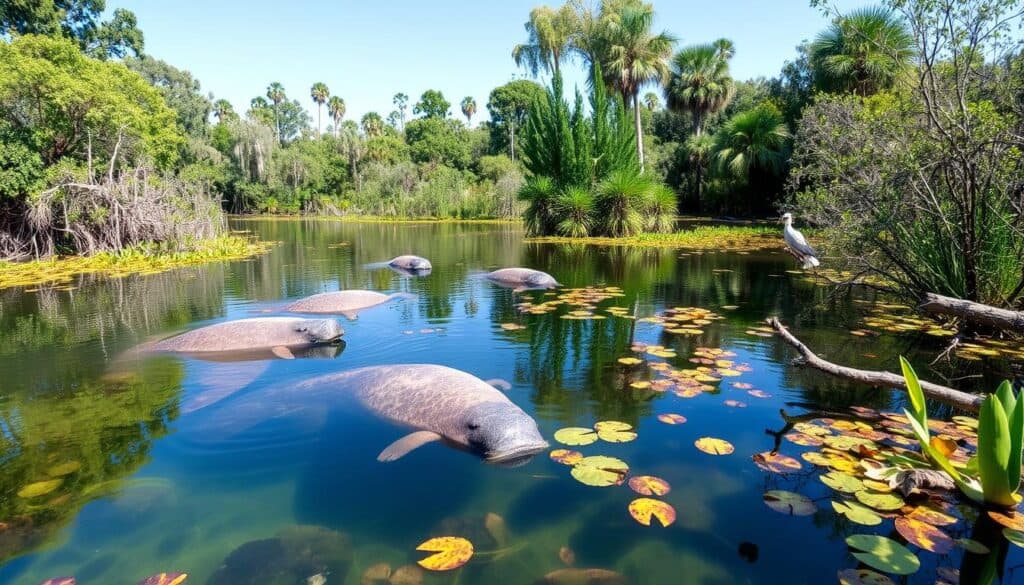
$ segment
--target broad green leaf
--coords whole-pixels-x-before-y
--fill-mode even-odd
[[[834,471],[819,476],[820,481],[832,489],[840,492],[852,494],[865,489],[863,482],[859,479],[848,473]]]
[[[766,492],[763,496],[764,503],[772,509],[783,514],[797,516],[806,516],[811,515],[815,512],[817,508],[813,501],[803,495],[792,492],[780,490],[771,490]]]
[[[22,498],[32,498],[51,493],[59,487],[64,482],[61,477],[56,479],[41,481],[26,485],[17,492],[18,496]]]
[[[617,458],[605,456],[590,456],[582,459],[573,466],[570,474],[577,480],[586,485],[597,487],[603,487],[614,486],[622,484],[629,470],[628,464]]]
[[[1009,486],[1009,475],[1007,467],[1010,457],[1011,441],[1008,421],[1001,402],[995,395],[989,395],[983,400],[979,418],[978,445],[978,456],[980,477],[984,498],[986,502],[1002,506],[1011,507],[1017,503]]]
[[[1009,528],[1004,528],[1002,532],[1005,538],[1010,542],[1019,547],[1024,548],[1024,531],[1016,530]]]
[[[560,443],[572,446],[582,446],[592,444],[598,440],[598,435],[592,428],[576,427],[568,427],[559,430],[554,433],[554,439]]]
[[[865,505],[877,510],[890,511],[900,509],[904,504],[903,499],[898,495],[891,493],[879,493],[865,490],[855,493],[856,499]]]
[[[901,367],[912,406],[913,414],[912,418],[916,420],[927,430],[927,418],[925,397],[918,378],[912,366],[904,357],[900,356]]]
[[[839,514],[844,516],[849,520],[854,523],[866,526],[874,526],[882,523],[882,517],[872,510],[856,502],[850,501],[832,501],[832,508]]]
[[[889,538],[873,535],[852,535],[846,539],[847,546],[865,552],[853,553],[854,557],[871,567],[887,573],[902,575],[914,574],[920,567],[920,560],[904,546]]]
[[[1011,491],[1016,492],[1019,487],[1021,478],[1022,448],[1024,448],[1024,397],[1017,397],[1014,401],[1014,407],[1007,411],[1011,448],[1008,464],[1008,485]],[[1007,388],[1007,392],[1012,398],[1013,394],[1008,382],[1004,380],[1003,385]]]

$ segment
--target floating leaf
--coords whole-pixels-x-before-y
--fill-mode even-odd
[[[959,415],[952,417],[952,421],[957,424],[968,428],[976,431],[978,427],[978,420],[972,417]]]
[[[904,500],[897,495],[890,493],[879,493],[866,490],[856,492],[855,497],[862,503],[877,510],[890,511],[900,509],[904,504]]]
[[[686,423],[687,419],[683,416],[679,414],[671,413],[661,414],[657,416],[658,420],[663,423],[673,425]]]
[[[555,449],[550,452],[549,457],[556,462],[566,465],[574,465],[583,459],[583,455],[579,451],[564,449]]]
[[[559,430],[554,433],[554,439],[560,443],[572,446],[582,446],[592,444],[598,440],[598,435],[593,429],[581,427],[568,427]]]
[[[831,471],[819,477],[820,481],[834,490],[845,493],[854,494],[865,489],[864,483],[859,479],[853,476],[848,473],[836,471]]]
[[[650,495],[663,496],[669,493],[671,489],[670,484],[663,479],[653,476],[635,476],[630,479],[628,483],[629,487],[634,491],[642,495]]]
[[[618,363],[631,366],[640,364],[643,360],[637,358],[631,357],[624,357],[617,359]]]
[[[1008,528],[1004,528],[1002,532],[1005,538],[1014,545],[1024,548],[1024,531]]]
[[[623,461],[614,457],[602,456],[592,456],[581,459],[571,470],[572,476],[583,484],[596,487],[604,487],[622,484],[629,469],[628,465]]]
[[[735,400],[730,399],[723,402],[726,406],[738,408],[746,408],[747,404],[743,402]]]
[[[695,446],[702,452],[712,455],[728,455],[734,452],[735,448],[732,444],[725,440],[711,437],[703,437],[695,441]]]
[[[939,452],[944,456],[948,457],[954,453],[958,446],[955,440],[949,438],[938,436],[932,436],[929,442],[932,448]]]
[[[960,538],[955,541],[960,547],[969,552],[982,555],[988,554],[991,552],[989,548],[982,543],[972,539],[966,538]]]
[[[1024,531],[1024,514],[1016,513],[1012,511],[1008,514],[992,510],[987,513],[992,519],[1004,527],[1019,531]]]
[[[955,524],[958,520],[952,516],[934,508],[926,506],[919,506],[909,513],[907,517],[936,526],[943,526]]]
[[[846,539],[847,545],[854,549],[864,551],[859,553],[853,553],[854,557],[871,567],[887,573],[902,575],[908,575],[917,571],[920,567],[920,560],[904,546],[889,538],[873,535],[852,535]]]
[[[896,585],[889,577],[868,569],[845,569],[838,572],[838,577],[840,585]]]
[[[756,389],[747,391],[748,394],[755,397],[764,399],[771,398],[771,394],[769,394],[761,390]]]
[[[599,438],[607,442],[617,443],[621,443],[633,441],[637,437],[637,433],[632,431],[633,426],[625,422],[615,421],[602,421],[597,423],[594,427]]]
[[[882,518],[874,511],[854,501],[832,501],[833,508],[837,513],[842,515],[852,522],[866,526],[874,526],[882,523]]]
[[[799,422],[793,425],[793,429],[798,432],[808,435],[822,437],[832,434],[829,430],[814,424],[803,422]]]
[[[40,585],[76,585],[77,583],[74,577],[55,577],[42,582]]]
[[[470,560],[474,552],[472,543],[465,538],[450,536],[430,538],[418,546],[416,550],[436,553],[416,562],[423,568],[434,571],[446,571],[460,567]]]
[[[754,387],[752,384],[743,382],[733,382],[731,385],[735,388],[743,390],[748,390]]]
[[[928,551],[940,554],[948,553],[954,546],[953,540],[946,534],[936,527],[918,520],[904,517],[900,517],[895,519],[895,528],[908,542]]]
[[[798,432],[791,432],[784,435],[784,438],[795,444],[803,446],[820,446],[824,444],[820,438],[808,435]]]
[[[501,323],[501,329],[509,331],[514,331],[523,330],[527,328],[526,326],[520,324],[514,323]]]
[[[637,498],[630,503],[628,507],[629,513],[636,521],[645,526],[650,526],[652,518],[656,518],[664,528],[675,522],[676,516],[675,509],[667,503],[660,500],[649,498]]]
[[[187,574],[183,573],[161,573],[146,578],[138,582],[136,585],[180,585],[187,580]]]
[[[26,485],[17,492],[17,495],[22,498],[32,498],[51,493],[59,487],[63,482],[62,478],[55,479],[37,482]]]
[[[65,476],[78,471],[81,467],[81,463],[74,461],[68,462],[53,466],[47,472],[48,476],[55,477]]]
[[[791,457],[777,453],[773,453],[769,451],[753,455],[752,459],[758,467],[766,471],[777,473],[788,473],[801,470],[802,466],[799,461]]]
[[[763,502],[775,511],[783,514],[797,516],[803,516],[812,515],[817,509],[813,501],[803,495],[792,492],[780,490],[772,490],[766,492],[763,496]]]

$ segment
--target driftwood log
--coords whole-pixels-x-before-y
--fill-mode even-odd
[[[1024,312],[998,308],[983,304],[930,293],[925,293],[918,308],[928,314],[955,316],[974,323],[998,329],[1024,333]]]
[[[768,323],[786,343],[795,348],[802,355],[795,363],[806,365],[834,376],[878,387],[897,388],[906,391],[906,385],[902,376],[890,372],[862,370],[839,365],[825,360],[817,355],[787,330],[776,317],[768,318]],[[922,390],[926,396],[971,412],[979,412],[983,396],[966,393],[955,389],[921,380]]]

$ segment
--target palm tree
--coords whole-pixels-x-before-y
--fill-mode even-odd
[[[317,134],[320,135],[321,131],[321,114],[323,105],[326,103],[330,95],[328,87],[323,82],[316,82],[311,87],[310,94],[312,99],[317,106],[318,114],[318,121]]]
[[[234,115],[233,107],[230,102],[225,99],[218,99],[213,105],[213,113],[217,118],[219,123],[223,123],[229,118]]]
[[[327,103],[329,113],[332,117],[334,129],[334,133],[336,137],[339,135],[340,127],[341,123],[346,111],[346,105],[344,100],[338,96],[331,96]]]
[[[379,114],[375,112],[368,112],[361,118],[361,124],[364,134],[369,138],[377,137],[381,135],[384,127],[383,120]]]
[[[535,78],[541,69],[554,73],[559,73],[560,64],[570,47],[570,41],[577,28],[576,12],[573,6],[567,3],[557,10],[547,6],[538,6],[531,10],[529,19],[524,26],[529,36],[528,42],[514,46],[512,55],[517,66],[525,66]]]
[[[891,87],[911,63],[915,42],[900,18],[894,13],[882,7],[869,7],[856,10],[835,20],[828,29],[821,33],[810,46],[810,64],[815,85],[823,91],[836,92],[854,92],[863,97]]]
[[[280,124],[278,114],[278,105],[286,98],[285,90],[282,84],[278,82],[273,82],[268,87],[266,93],[267,98],[274,104],[275,131],[280,141]]]
[[[737,178],[749,180],[751,172],[759,172],[765,175],[777,177],[783,173],[786,161],[788,145],[790,135],[781,112],[774,105],[766,103],[735,115],[725,123],[715,136],[715,158],[718,164]]]
[[[601,17],[605,22],[603,27],[607,51],[603,57],[602,68],[606,81],[622,95],[624,101],[632,106],[637,140],[637,152],[641,171],[644,167],[644,157],[641,118],[639,104],[639,92],[642,87],[653,82],[662,82],[668,75],[667,59],[671,56],[675,38],[667,32],[652,34],[654,11],[652,5],[630,3],[617,8],[615,12]]]
[[[715,143],[714,137],[706,134],[700,135],[696,134],[687,139],[684,145],[690,167],[694,170],[697,202],[703,201],[703,191],[704,175],[710,164],[714,153]]]
[[[400,91],[393,96],[393,103],[396,107],[397,111],[399,112],[401,125],[401,131],[404,132],[404,126],[408,99],[408,95]]]
[[[653,92],[648,92],[643,96],[643,101],[647,108],[652,111],[656,109],[659,106],[660,102],[659,98],[657,94]]]
[[[471,119],[477,110],[477,105],[473,97],[467,96],[461,101],[461,110],[467,120],[467,126],[471,125]]]
[[[671,110],[692,114],[694,135],[701,136],[707,117],[724,109],[731,101],[735,94],[735,85],[729,71],[729,58],[732,54],[731,43],[723,38],[712,44],[696,45],[687,47],[678,52],[672,59],[671,72],[666,88],[667,102]]]

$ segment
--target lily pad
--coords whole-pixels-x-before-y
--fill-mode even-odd
[[[910,512],[907,517],[936,526],[944,526],[956,524],[958,520],[952,516],[934,508],[927,506],[919,506]]]
[[[747,404],[741,401],[731,399],[723,401],[726,406],[737,408],[746,408]]]
[[[747,393],[752,396],[758,398],[764,399],[771,398],[772,395],[761,390],[755,389],[747,391]]]
[[[840,585],[896,585],[889,577],[868,569],[845,569],[838,572],[838,577]]]
[[[851,501],[833,501],[832,506],[835,511],[854,523],[866,526],[875,526],[882,523],[882,518],[876,512],[857,502]]]
[[[819,477],[820,481],[832,489],[843,493],[854,494],[865,489],[864,483],[859,479],[848,473],[837,471],[831,471]]]
[[[554,433],[554,439],[560,443],[571,446],[582,446],[592,444],[598,440],[598,435],[592,428],[576,427],[568,427],[559,430]]]
[[[416,550],[435,553],[417,562],[420,566],[431,571],[446,571],[455,569],[467,563],[473,555],[474,551],[472,543],[464,538],[452,536],[443,536],[429,539],[418,546]]]
[[[1016,530],[1009,528],[1004,528],[1002,532],[1004,536],[1008,541],[1017,546],[1024,548],[1024,531]]]
[[[617,458],[605,456],[591,456],[584,458],[574,465],[571,471],[572,476],[583,484],[596,487],[604,487],[621,485],[624,481],[629,469],[628,464]]]
[[[628,483],[629,487],[634,491],[642,495],[650,495],[663,496],[669,493],[671,489],[670,484],[663,479],[653,476],[635,476],[630,479]]]
[[[804,516],[811,515],[815,512],[817,508],[813,501],[809,498],[803,495],[792,492],[780,490],[769,490],[763,496],[763,500],[765,504],[775,511],[783,514],[797,516]]]
[[[637,433],[632,430],[633,426],[625,422],[615,421],[603,421],[596,423],[594,427],[600,439],[607,442],[618,443],[630,442],[636,439]]]
[[[640,364],[643,360],[633,357],[625,357],[617,359],[618,363],[631,366]]]
[[[666,502],[650,498],[637,498],[630,503],[628,507],[629,513],[636,521],[645,526],[650,526],[653,518],[657,519],[662,527],[667,527],[676,521],[676,513],[674,508]]]
[[[889,538],[873,535],[852,535],[846,539],[847,545],[854,549],[862,551],[853,553],[854,557],[871,567],[887,573],[902,575],[908,575],[916,572],[920,567],[920,560],[904,546]]]
[[[656,417],[660,422],[673,425],[686,423],[687,419],[683,416],[678,414],[672,413],[668,413],[664,414],[660,414]]]
[[[1024,531],[1024,514],[1012,512],[1008,513],[1004,513],[992,510],[987,513],[993,520],[1006,528],[1018,531]]]
[[[548,454],[553,461],[566,465],[574,465],[583,459],[583,454],[578,451],[565,449],[554,449]]]
[[[20,498],[33,498],[48,494],[57,489],[63,482],[62,478],[42,481],[29,484],[20,489],[17,493]]]
[[[42,582],[40,585],[75,585],[78,583],[74,577],[55,577]]]
[[[819,446],[823,445],[823,441],[820,438],[799,432],[791,432],[784,435],[784,438],[797,445],[804,446]]]
[[[184,573],[161,573],[149,577],[138,582],[136,585],[180,585],[186,582],[188,575]]]
[[[953,549],[954,543],[952,539],[938,528],[921,521],[905,517],[900,517],[895,520],[895,528],[908,542],[925,550],[939,554],[945,554]]]
[[[867,490],[856,492],[855,497],[862,503],[877,510],[890,511],[900,509],[904,504],[904,500],[897,495],[890,493],[880,493]]]
[[[769,451],[753,455],[752,459],[758,467],[766,471],[777,473],[789,473],[799,471],[802,467],[801,463],[797,460],[791,457],[778,453],[774,453]]]
[[[735,448],[732,444],[725,440],[711,437],[703,437],[695,441],[695,446],[702,452],[712,455],[728,455],[734,452]]]
[[[965,550],[974,554],[985,555],[990,553],[991,551],[987,546],[982,543],[972,539],[966,538],[955,539],[956,544]]]
[[[77,471],[81,468],[81,463],[76,461],[70,461],[65,463],[59,464],[52,467],[47,471],[47,474],[52,477],[59,477],[69,475]]]

